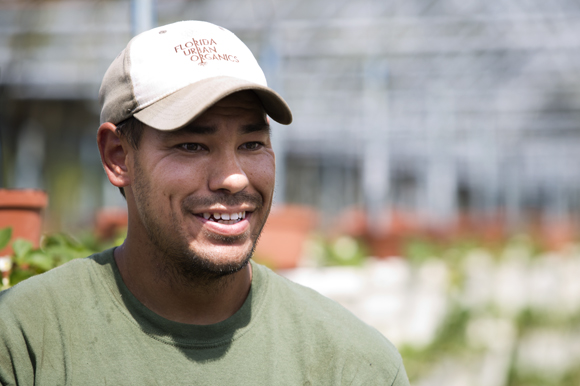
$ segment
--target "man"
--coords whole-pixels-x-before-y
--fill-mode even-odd
[[[100,93],[102,123],[96,135],[104,169],[111,183],[121,189],[127,200],[129,219],[127,238],[120,247],[75,261],[19,284],[0,295],[0,382],[4,385],[328,385],[350,384],[409,385],[398,351],[377,331],[367,326],[337,304],[308,289],[294,284],[249,260],[270,210],[274,187],[275,161],[266,114],[282,124],[291,123],[291,112],[282,98],[267,86],[262,72],[248,48],[229,31],[209,23],[187,21],[156,28],[134,38],[106,72]]]

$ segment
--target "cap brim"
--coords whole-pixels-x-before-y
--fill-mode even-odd
[[[195,119],[215,103],[227,96],[236,92],[246,90],[253,90],[259,98],[266,112],[272,119],[281,124],[290,124],[292,120],[292,115],[289,107],[282,97],[270,88],[239,78],[219,76],[191,84],[133,114],[140,121],[155,129],[164,131],[175,130],[183,127]]]

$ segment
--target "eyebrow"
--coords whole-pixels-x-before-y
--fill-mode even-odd
[[[213,134],[217,132],[217,128],[214,126],[199,126],[189,125],[187,126],[182,128],[178,130],[179,133],[200,134]]]
[[[255,132],[257,132],[264,131],[271,135],[271,128],[269,124],[267,123],[260,123],[256,124],[251,124],[242,126],[241,130],[240,130],[242,134],[247,134]]]

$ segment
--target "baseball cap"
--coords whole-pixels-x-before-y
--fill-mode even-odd
[[[259,98],[267,114],[280,124],[289,124],[293,120],[290,108],[281,96],[268,87],[263,71],[246,45],[230,31],[211,23],[200,21],[183,21],[151,29],[134,37],[112,63],[105,74],[99,93],[99,100],[102,107],[100,121],[116,124],[132,116],[157,130],[174,130],[185,126],[222,98],[238,91],[253,90]]]

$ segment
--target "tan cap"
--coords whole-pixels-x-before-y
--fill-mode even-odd
[[[261,101],[267,114],[280,124],[289,124],[292,120],[291,110],[281,96],[267,86],[264,74],[253,55],[246,45],[230,31],[210,23],[198,21],[184,21],[149,30],[133,38],[111,65],[105,74],[99,94],[101,106],[101,123],[108,122],[116,124],[132,116],[157,130],[173,130],[181,128],[193,120],[219,100],[237,91],[253,90]]]

